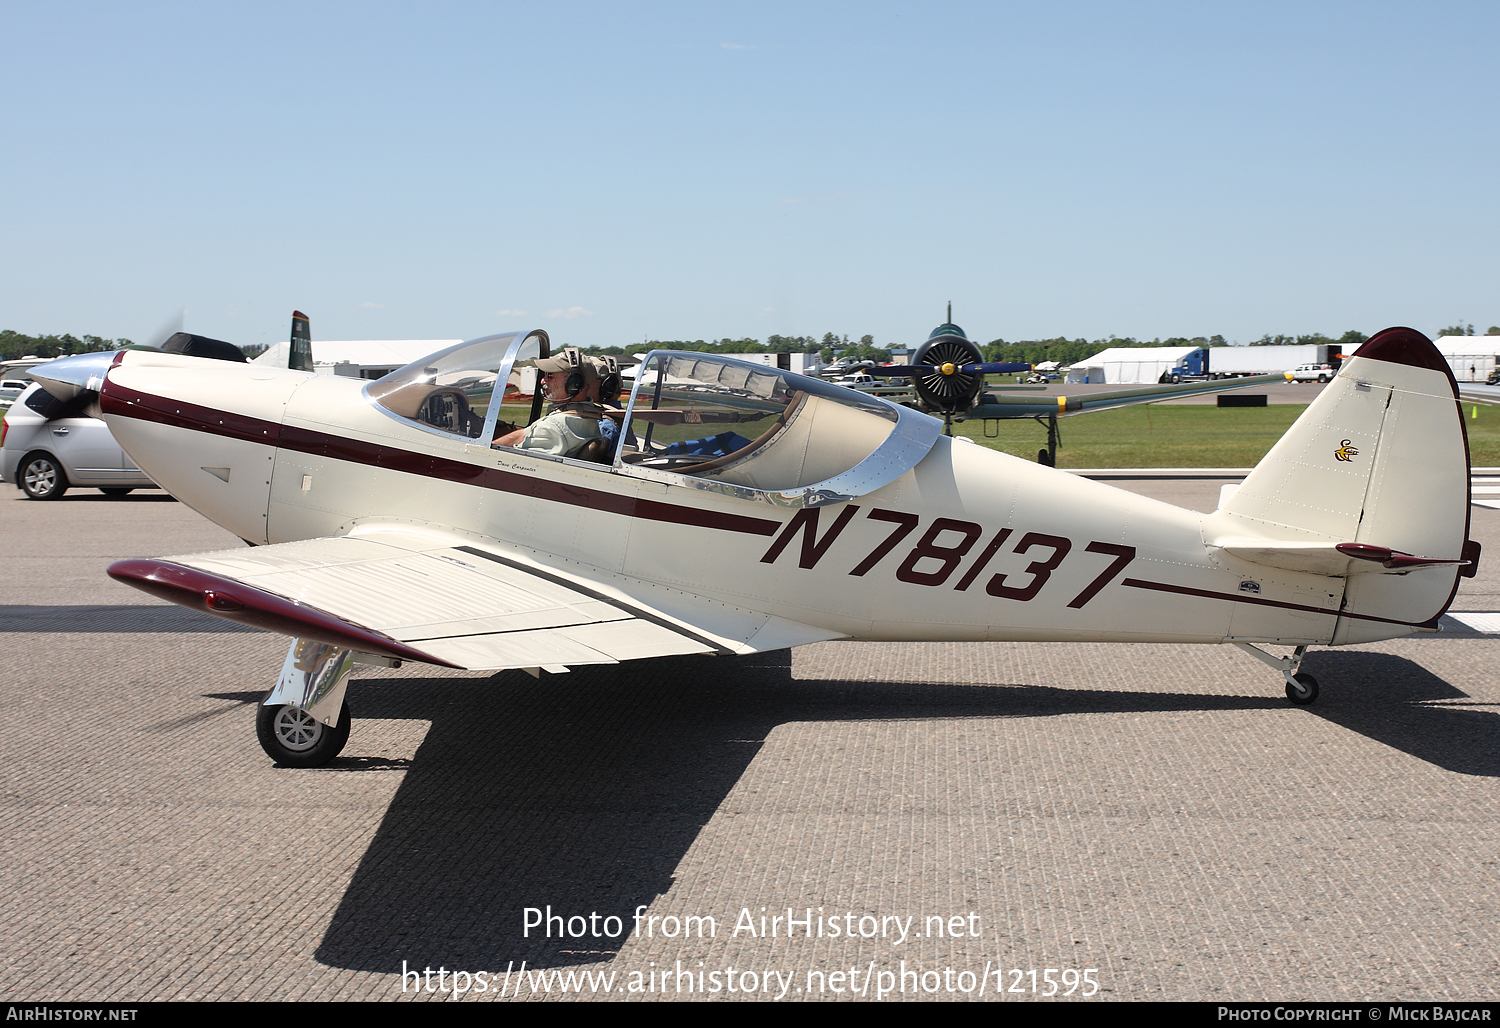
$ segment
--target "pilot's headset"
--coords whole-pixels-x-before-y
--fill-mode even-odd
[[[591,358],[599,381],[599,392],[600,400],[605,403],[616,403],[622,392],[623,384],[618,357],[610,356],[597,356]]]
[[[566,396],[565,402],[570,402],[584,392],[591,381],[597,376],[587,357],[577,347],[566,347],[557,355],[537,362],[538,368],[545,372],[567,371],[568,375],[564,384]]]

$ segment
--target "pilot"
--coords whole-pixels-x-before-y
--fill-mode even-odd
[[[604,415],[599,422],[600,434],[608,448],[603,458],[611,462],[619,445],[623,413],[619,400],[623,386],[621,372],[622,360],[614,356],[592,356],[587,358],[594,366],[597,378],[591,389],[590,397],[601,405]],[[635,361],[625,360],[624,364],[633,364]]]
[[[592,441],[601,438],[600,427],[603,410],[597,401],[599,378],[596,365],[577,348],[567,347],[558,356],[536,360],[536,367],[544,376],[542,384],[546,398],[555,406],[549,413],[525,429],[517,429],[493,439],[493,445],[518,447],[561,456],[574,456]]]

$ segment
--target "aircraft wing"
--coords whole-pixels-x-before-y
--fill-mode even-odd
[[[1228,391],[1260,385],[1283,383],[1290,380],[1290,373],[1169,385],[1156,385],[1126,389],[1055,396],[1020,393],[988,393],[966,415],[967,419],[1006,419],[1053,415],[1064,416],[1139,404]]]
[[[170,601],[251,626],[397,660],[414,660],[463,669],[541,668],[560,672],[570,667],[676,654],[753,652],[834,636],[687,594],[675,599],[676,608],[691,612],[697,625],[629,596],[616,580],[592,582],[577,574],[564,574],[482,540],[404,526],[382,526],[359,534],[176,557],[118,562],[108,569],[112,577]]]
[[[1500,404],[1500,386],[1474,383],[1458,383],[1459,395],[1462,401],[1487,404]]]

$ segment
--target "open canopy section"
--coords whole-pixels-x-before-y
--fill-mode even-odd
[[[774,368],[704,354],[653,352],[642,363],[626,416],[628,431],[617,462],[623,470],[644,474],[665,473],[705,488],[780,504],[813,506],[836,502],[879,488],[905,473],[929,451],[941,429],[938,421],[871,395]]]
[[[417,360],[371,383],[365,390],[366,396],[386,413],[429,429],[472,439],[492,438],[503,406],[508,419],[525,424],[533,418],[540,399],[537,395],[535,360],[549,355],[548,335],[540,330],[483,337],[461,343]]]

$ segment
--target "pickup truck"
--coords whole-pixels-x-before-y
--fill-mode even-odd
[[[1336,369],[1330,364],[1304,364],[1293,370],[1293,379],[1297,382],[1312,382],[1325,383],[1331,380],[1337,373]]]

